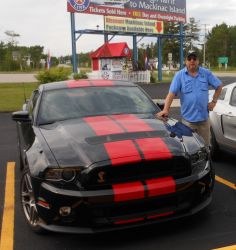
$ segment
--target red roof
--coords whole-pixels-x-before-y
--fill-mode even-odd
[[[104,44],[95,51],[90,54],[90,57],[93,58],[104,58],[121,57],[131,57],[131,52],[127,44],[128,43],[123,42],[121,43],[106,43]]]

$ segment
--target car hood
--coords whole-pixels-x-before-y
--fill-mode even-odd
[[[193,135],[191,130],[187,127],[181,128],[175,128],[178,122],[171,120],[167,123],[157,119],[152,116],[142,115],[132,115],[119,115],[105,116],[89,117],[58,122],[48,125],[40,126],[40,130],[43,137],[50,149],[59,166],[80,166],[87,167],[93,164],[108,164],[107,161],[113,165],[123,164],[143,160],[155,160],[169,158],[175,155],[181,155],[185,154],[186,150],[194,152],[199,149],[199,144]]]

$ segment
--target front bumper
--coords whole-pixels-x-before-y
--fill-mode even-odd
[[[150,224],[175,219],[196,213],[206,207],[211,201],[211,197],[214,181],[214,175],[209,162],[207,162],[205,169],[199,173],[191,176],[175,180],[175,192],[163,194],[152,197],[146,197],[142,199],[127,200],[120,202],[116,202],[114,198],[114,193],[112,189],[95,191],[76,191],[59,189],[47,183],[42,182],[39,191],[38,198],[36,196],[37,208],[41,221],[40,226],[50,231],[73,233],[92,233],[116,230],[126,228]],[[61,207],[71,207],[71,213],[66,216],[60,215],[59,211]],[[43,199],[44,202],[38,202]],[[144,187],[146,191],[148,187]]]

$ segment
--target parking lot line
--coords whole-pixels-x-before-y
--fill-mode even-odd
[[[235,184],[228,181],[224,179],[219,176],[215,176],[215,180],[235,190],[236,190],[236,185]]]
[[[12,250],[13,248],[14,236],[14,215],[15,195],[15,162],[8,162],[7,165],[6,177],[5,188],[5,197],[3,213],[2,226],[1,233],[0,246],[0,250]]]
[[[221,248],[213,249],[214,250],[236,250],[236,245],[234,245],[230,246]]]

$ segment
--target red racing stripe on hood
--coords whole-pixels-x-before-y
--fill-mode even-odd
[[[165,143],[161,138],[145,138],[141,139],[136,139],[135,141],[138,145],[144,156],[145,160],[152,160],[167,159],[172,158],[172,154]]]
[[[133,141],[129,140],[125,140],[123,141],[118,141],[105,143],[104,145],[112,163],[112,165],[118,165],[132,163],[139,162],[142,160],[140,155]]]
[[[113,120],[106,116],[98,116],[94,117],[87,117],[82,119],[93,129],[96,134],[96,135],[100,136],[104,135],[113,134],[124,133],[123,129],[116,124]]]
[[[91,86],[90,82],[86,80],[81,80],[77,81],[75,80],[71,80],[73,81],[68,81],[67,84],[68,88],[84,87]]]
[[[116,184],[112,185],[112,187],[114,194],[114,201],[117,202],[121,202],[133,200],[139,199],[143,199],[145,194],[144,187],[142,183],[138,181],[136,182],[127,183],[121,184]]]
[[[151,197],[163,195],[174,193],[176,192],[176,184],[173,178],[174,177],[162,177],[164,178],[159,178],[147,180],[145,181],[148,189],[148,197]]]
[[[112,115],[111,117],[114,119],[126,129],[126,131],[131,132],[138,132],[153,131],[154,129],[147,124],[144,120],[134,115],[129,114],[126,114],[122,115]]]

